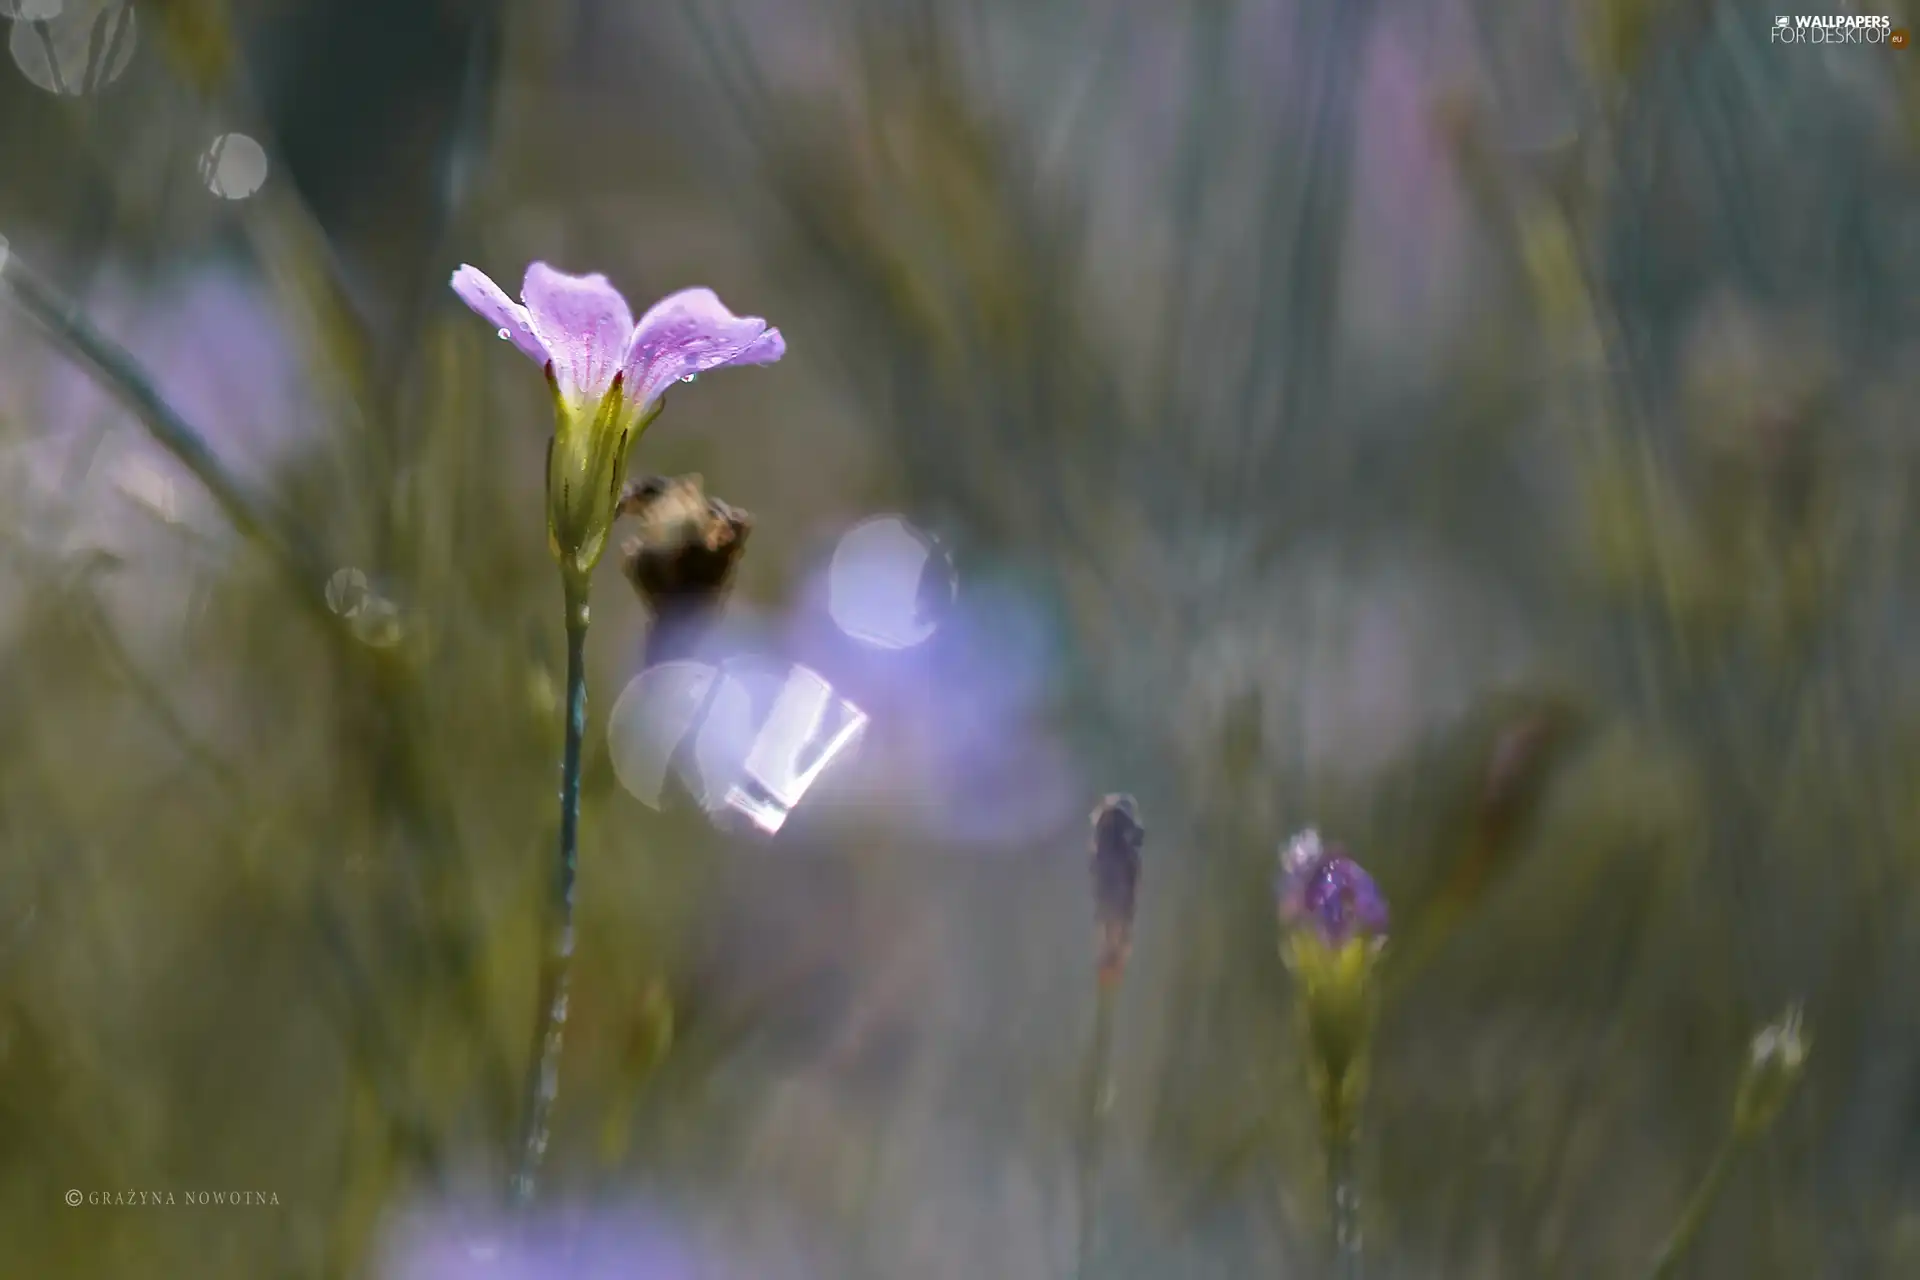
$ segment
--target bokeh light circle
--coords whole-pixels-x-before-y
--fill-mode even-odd
[[[157,518],[167,523],[179,523],[181,503],[173,477],[152,457],[135,453],[122,458],[114,469],[114,485],[118,492],[146,509]]]
[[[351,627],[356,638],[370,647],[378,649],[390,649],[398,645],[405,636],[405,621],[398,606],[383,597],[369,594],[363,604],[351,617]]]
[[[227,133],[216,138],[200,158],[200,177],[213,194],[227,200],[245,199],[259,190],[265,183],[269,167],[267,155],[260,143],[243,133]]]
[[[609,717],[608,741],[614,772],[626,790],[651,808],[662,809],[669,778],[678,776],[688,795],[723,826],[741,817],[767,835],[774,835],[826,770],[859,741],[867,723],[867,714],[841,696],[812,669],[764,657],[735,657],[718,666],[684,659],[658,664],[642,672],[623,689]]]
[[[626,685],[610,710],[607,732],[610,760],[620,784],[637,799],[652,808],[659,809],[676,752],[696,724],[718,672],[708,664],[692,661],[671,661],[647,668]]]
[[[933,635],[957,596],[957,577],[950,557],[936,539],[895,514],[868,518],[845,534],[837,545],[828,576],[828,611],[836,626],[850,638],[878,649],[899,650],[921,645]]]
[[[779,695],[788,671],[785,667],[760,657],[739,657],[728,660],[720,670],[720,680],[692,743],[691,760],[694,772],[686,779],[702,805],[711,810],[719,809],[739,780],[763,728],[767,712]]]
[[[367,574],[356,568],[344,568],[331,575],[325,590],[326,603],[331,611],[344,618],[353,618],[361,612],[370,597],[370,589]]]
[[[372,648],[386,649],[398,646],[406,634],[407,621],[400,606],[378,592],[361,569],[349,567],[335,571],[326,585],[325,598],[328,609],[348,623],[348,628],[355,638]]]
[[[43,0],[10,0],[21,11],[12,24],[8,41],[11,57],[23,75],[40,89],[63,96],[77,96],[104,88],[119,78],[131,61],[136,46],[138,23],[133,5],[125,0],[62,0],[50,15],[38,17],[50,6]]]

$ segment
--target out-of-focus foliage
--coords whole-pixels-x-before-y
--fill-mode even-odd
[[[1777,44],[1757,6],[1641,0],[1538,4],[1278,0],[727,0],[715,3],[153,0],[124,73],[92,92],[56,97],[0,60],[0,235],[147,369],[278,535],[250,535],[47,335],[6,312],[0,340],[0,1228],[9,1276],[487,1275],[490,1228],[434,1216],[497,1193],[526,1059],[559,742],[560,595],[541,526],[544,392],[444,288],[461,260],[508,280],[531,258],[610,275],[635,299],[705,283],[788,335],[777,370],[680,395],[640,447],[645,471],[692,472],[755,516],[732,607],[777,634],[839,530],[873,509],[904,510],[955,547],[963,598],[996,600],[974,636],[1024,702],[1007,737],[986,739],[951,698],[933,723],[877,723],[854,799],[824,794],[770,844],[637,804],[614,779],[604,717],[643,651],[646,617],[610,564],[596,592],[575,992],[546,1201],[591,1207],[574,1262],[639,1275],[1018,1277],[1066,1274],[1088,1196],[1096,1196],[1098,1276],[1321,1275],[1327,1230],[1316,1119],[1273,916],[1274,849],[1309,824],[1357,852],[1394,905],[1357,1162],[1370,1275],[1639,1277],[1726,1137],[1751,1036],[1796,1001],[1815,1045],[1802,1083],[1703,1221],[1690,1274],[1777,1280],[1920,1272],[1920,842],[1914,398],[1919,55],[1876,45]],[[1125,789],[1151,823],[1127,980],[1114,1002],[1099,1177],[1076,1164],[1080,1066],[1096,1013],[1083,814]],[[885,788],[888,734],[911,732],[1001,764],[949,779],[939,821]],[[256,196],[216,199],[195,167],[214,137],[255,137],[274,167]],[[1042,747],[1062,744],[1084,793],[1029,802]],[[176,1205],[64,1204],[67,1191],[172,1193]],[[186,1205],[201,1190],[271,1193],[269,1205]]]

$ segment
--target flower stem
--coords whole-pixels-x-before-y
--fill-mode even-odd
[[[1736,1131],[1724,1141],[1707,1172],[1697,1187],[1649,1273],[1649,1280],[1668,1280],[1677,1273],[1678,1264],[1690,1247],[1714,1204],[1746,1143]]]
[[[587,585],[570,574],[564,576],[566,603],[567,670],[565,738],[562,764],[560,832],[541,970],[533,1047],[525,1089],[525,1117],[517,1171],[512,1184],[512,1201],[523,1206],[533,1198],[536,1178],[548,1143],[551,1111],[557,1094],[560,1058],[566,1017],[573,936],[574,887],[578,854],[581,760],[586,714],[585,642],[588,622]]]
[[[1098,1177],[1104,1137],[1107,1096],[1110,1092],[1113,1009],[1117,982],[1104,979],[1099,984],[1094,1027],[1086,1061],[1082,1101],[1082,1129],[1077,1173],[1079,1226],[1076,1254],[1075,1276],[1080,1280],[1086,1278],[1096,1238]]]
[[[1355,1134],[1351,1125],[1327,1128],[1326,1140],[1330,1216],[1333,1228],[1336,1275],[1341,1280],[1360,1280],[1362,1272],[1362,1249],[1359,1218],[1359,1187],[1355,1167]]]

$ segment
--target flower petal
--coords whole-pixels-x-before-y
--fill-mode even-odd
[[[709,288],[692,288],[671,295],[654,305],[638,323],[625,362],[627,389],[640,405],[648,404],[676,380],[730,364],[763,364],[778,361],[785,353],[784,339],[760,317],[739,317],[730,312]]]
[[[604,395],[621,365],[634,330],[630,311],[623,297],[603,275],[572,276],[560,272],[540,261],[529,266],[522,293],[533,331],[551,357],[561,396],[573,401],[595,403]]]
[[[779,361],[785,354],[786,348],[783,336],[778,328],[769,328],[747,348],[729,362],[736,365],[767,364]]]
[[[485,274],[474,267],[463,264],[451,277],[451,287],[472,310],[493,325],[522,352],[543,365],[549,360],[548,353],[533,332],[526,309],[507,295]]]

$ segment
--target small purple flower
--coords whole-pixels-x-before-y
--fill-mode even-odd
[[[1390,924],[1387,903],[1368,873],[1336,846],[1324,846],[1317,832],[1309,829],[1294,837],[1283,850],[1277,892],[1281,922],[1286,928],[1310,927],[1324,944],[1337,950],[1356,938],[1384,937]]]
[[[660,410],[662,394],[674,383],[722,366],[771,364],[785,355],[784,337],[761,318],[735,316],[709,288],[686,289],[660,300],[635,323],[625,299],[603,275],[571,276],[538,261],[529,266],[518,303],[476,267],[464,265],[452,276],[452,287],[473,311],[498,327],[499,336],[544,367],[555,397],[556,428],[548,470],[550,530],[555,549],[569,571],[590,573],[603,551],[621,491],[629,450]]]

